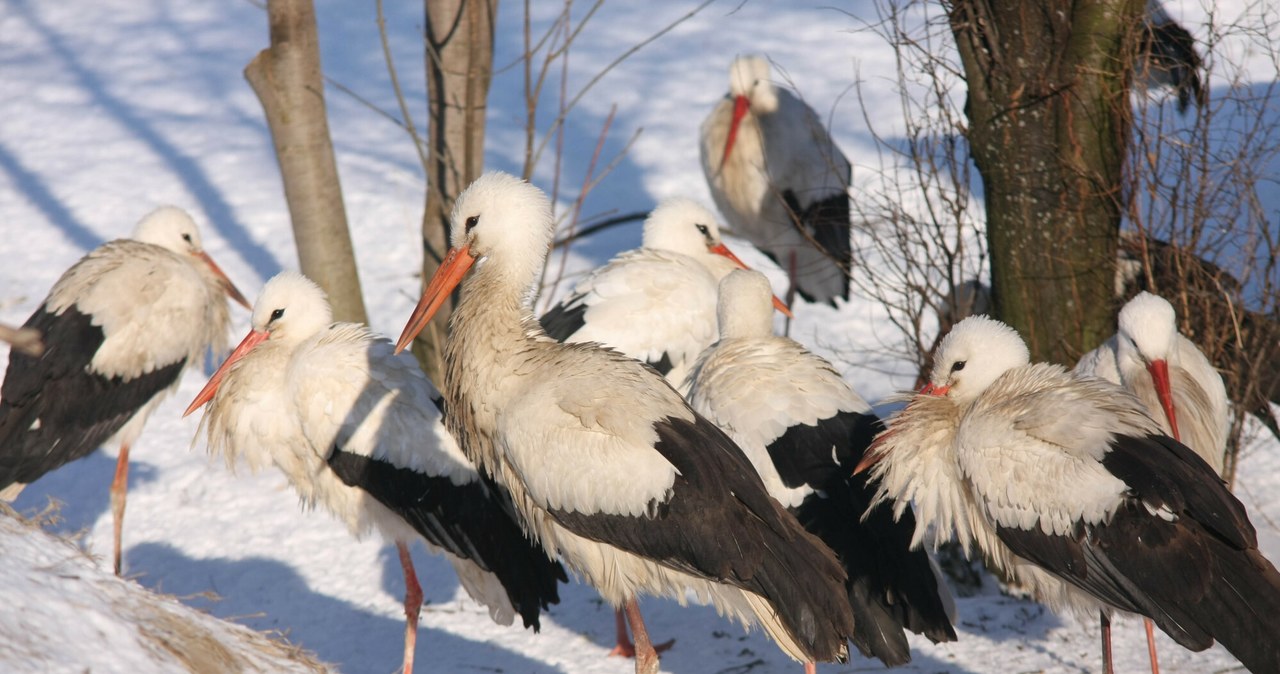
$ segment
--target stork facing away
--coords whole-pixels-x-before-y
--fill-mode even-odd
[[[1173,19],[1164,8],[1161,0],[1147,0],[1144,10],[1143,25],[1140,35],[1139,52],[1142,59],[1139,65],[1139,75],[1155,85],[1172,88],[1176,92],[1178,112],[1184,113],[1193,101],[1198,108],[1207,105],[1207,92],[1202,85],[1200,72],[1203,68],[1203,60],[1196,48],[1194,38],[1188,30]]]
[[[85,456],[114,438],[120,447],[110,494],[113,523],[113,568],[118,575],[121,570],[121,535],[126,501],[129,452],[154,408],[178,386],[182,374],[189,365],[201,363],[207,351],[225,349],[229,316],[227,296],[248,308],[248,302],[204,251],[196,224],[185,211],[169,205],[152,211],[138,223],[130,238],[111,241],[88,253],[64,273],[23,327],[43,336],[44,349],[38,356],[12,349],[0,394],[0,498],[15,499],[22,488],[50,471]]]
[[[1098,378],[1080,376],[1053,364],[1030,364],[1026,345],[1011,327],[979,315],[960,322],[941,343],[929,382],[888,424],[859,466],[882,480],[882,496],[916,505],[917,540],[923,540],[926,526],[957,539],[967,552],[974,547],[1053,609],[1071,608],[1081,615],[1123,611],[1145,615],[1182,646],[1199,652],[1218,640],[1252,672],[1280,672],[1280,574],[1258,549],[1256,535],[1245,509],[1206,462],[1187,446],[1163,434],[1140,400],[1121,387]],[[1108,634],[1104,631],[1104,667],[1112,672]]]
[[[557,581],[567,581],[563,569],[523,534],[506,493],[478,474],[441,423],[437,391],[410,355],[396,356],[389,341],[375,336],[364,325],[334,322],[322,289],[300,274],[285,271],[268,282],[255,305],[251,330],[186,410],[188,414],[209,402],[201,424],[206,430],[210,452],[222,455],[231,467],[241,457],[256,469],[272,463],[285,474],[306,506],[322,505],[359,537],[374,529],[396,543],[405,578],[406,633],[403,672],[412,672],[421,593],[407,545],[420,537],[449,560],[469,595],[486,606],[495,622],[510,625],[518,612],[526,627],[539,628],[539,611],[558,601]]]
[[[766,277],[756,272],[736,270],[720,282],[719,340],[701,354],[692,372],[688,398],[693,409],[721,427],[746,452],[774,498],[787,507],[807,529],[833,549],[848,574],[845,589],[855,617],[854,645],[867,657],[876,657],[891,667],[907,663],[911,656],[904,629],[925,635],[935,643],[956,640],[949,614],[954,607],[925,550],[909,550],[915,524],[909,505],[897,521],[889,506],[872,507],[876,488],[865,475],[849,475],[882,425],[865,401],[853,391],[828,362],[789,338],[772,335],[771,291]]]
[[[542,191],[508,174],[489,172],[461,193],[452,212],[451,249],[425,290],[396,347],[403,348],[416,336],[460,282],[462,287],[445,350],[445,419],[463,448],[481,470],[508,488],[529,532],[615,606],[623,605],[636,641],[636,672],[657,672],[658,660],[634,602],[643,593],[714,604],[720,612],[745,624],[758,621],[784,652],[799,661],[844,660],[854,623],[843,588],[845,574],[832,553],[771,498],[743,452],[713,424],[695,413],[662,377],[643,363],[594,344],[559,344],[545,335],[532,312],[531,292],[554,230],[550,202]]]
[[[734,234],[745,238],[787,271],[793,287],[806,300],[834,305],[837,298],[848,300],[849,271],[852,265],[849,195],[851,165],[833,141],[816,112],[796,96],[771,82],[768,60],[755,54],[737,57],[730,67],[730,90],[702,124],[700,149],[703,169],[716,204]]]

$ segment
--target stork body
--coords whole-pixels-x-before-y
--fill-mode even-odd
[[[792,93],[771,83],[768,63],[762,56],[737,57],[730,68],[730,90],[727,97],[718,103],[701,127],[701,162],[714,199],[734,234],[747,239],[789,273],[794,288],[808,301],[835,304],[836,298],[848,299],[848,275],[851,264],[849,189],[852,167],[828,134],[816,112]]]
[[[898,666],[911,660],[904,629],[923,634],[935,642],[956,640],[949,616],[950,594],[936,576],[926,551],[909,549],[915,525],[909,506],[898,521],[889,507],[871,508],[876,490],[865,475],[850,476],[881,424],[864,400],[849,387],[829,363],[790,339],[773,335],[769,282],[757,272],[733,271],[720,283],[719,341],[702,353],[692,371],[689,400],[693,408],[721,427],[746,452],[770,491],[810,532],[824,541],[837,555],[847,572],[846,591],[856,619],[853,642],[866,657],[877,657],[888,666]]]
[[[509,488],[529,531],[615,606],[624,605],[636,636],[637,672],[657,672],[657,658],[639,622],[633,599],[643,593],[708,603],[743,623],[758,621],[785,652],[799,661],[844,659],[854,623],[843,590],[844,573],[833,555],[770,498],[747,458],[715,425],[696,414],[658,374],[640,362],[594,344],[559,344],[542,333],[528,300],[553,230],[550,205],[542,191],[509,175],[490,172],[467,188],[454,206],[451,251],[430,283],[397,345],[402,349],[423,327],[460,281],[462,288],[445,351],[446,420],[465,451],[481,469]]]
[[[113,439],[120,447],[111,493],[114,527],[114,569],[121,572],[121,532],[127,488],[128,453],[155,407],[176,388],[186,367],[201,363],[207,350],[224,350],[229,314],[226,295],[249,305],[203,250],[197,228],[189,215],[175,207],[161,207],[140,220],[131,238],[111,241],[90,252],[64,273],[23,327],[41,333],[45,348],[37,357],[13,349],[0,394],[0,494],[14,499],[22,487],[64,464],[84,457]]]
[[[242,458],[256,469],[273,463],[288,479],[306,506],[322,505],[359,537],[374,529],[397,545],[406,580],[406,633],[405,672],[411,671],[421,594],[406,545],[421,536],[432,551],[446,555],[470,596],[487,606],[494,621],[509,625],[518,613],[527,627],[538,628],[540,611],[558,600],[556,582],[566,580],[563,569],[522,533],[506,494],[479,475],[443,426],[436,402],[440,395],[410,356],[395,356],[390,341],[375,336],[363,325],[331,322],[331,311],[321,289],[300,274],[286,272],[269,281],[255,307],[252,330],[187,410],[210,402],[203,421],[211,452],[223,456],[230,466]]]
[[[1203,68],[1203,60],[1196,48],[1194,38],[1188,30],[1173,19],[1164,8],[1161,0],[1147,0],[1144,10],[1144,24],[1140,40],[1140,53],[1143,58],[1140,74],[1148,81],[1156,85],[1172,88],[1176,92],[1178,112],[1184,113],[1193,101],[1198,108],[1207,105],[1207,93],[1202,85],[1200,72]]]
[[[1054,608],[1072,607],[1083,613],[1125,611],[1147,616],[1179,644],[1201,651],[1218,640],[1252,672],[1280,671],[1280,644],[1272,637],[1280,631],[1280,574],[1257,548],[1256,535],[1245,510],[1204,460],[1184,445],[1164,435],[1139,400],[1112,382],[1073,374],[1054,364],[1029,364],[1027,347],[1012,329],[986,317],[971,317],[960,323],[941,343],[930,382],[888,425],[859,469],[872,464],[886,494],[902,503],[915,498],[918,538],[930,524],[958,539],[967,550],[976,547]]]

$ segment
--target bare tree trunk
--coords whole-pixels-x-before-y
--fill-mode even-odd
[[[311,0],[268,0],[271,47],[260,52],[245,68],[245,76],[264,108],[280,167],[294,232],[301,270],[327,292],[337,321],[367,322],[326,115],[314,5]]]
[[[422,227],[424,255],[423,278],[428,279],[434,274],[448,247],[449,217],[455,200],[460,191],[479,176],[482,170],[487,97],[491,78],[497,0],[424,0],[426,19],[426,66],[429,103],[429,150],[426,203]],[[449,301],[414,342],[413,350],[425,372],[438,382],[443,374],[443,344],[452,305]]]
[[[1129,126],[1127,70],[1143,0],[1044,0],[953,0],[950,18],[969,88],[968,135],[974,160],[983,178],[991,266],[996,313],[1026,337],[1033,359],[1073,364],[1080,354],[1107,338],[1114,330],[1114,262],[1122,212],[1121,180]]]

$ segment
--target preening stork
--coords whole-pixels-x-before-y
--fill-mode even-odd
[[[755,54],[737,57],[730,68],[730,91],[702,124],[700,149],[703,169],[715,201],[734,234],[745,238],[787,271],[793,286],[807,301],[835,304],[836,298],[848,299],[848,276],[851,264],[849,187],[852,167],[833,141],[816,112],[803,101],[771,81],[768,60]]]
[[[111,241],[88,253],[62,275],[23,327],[43,335],[45,350],[37,357],[12,349],[0,394],[0,495],[12,501],[25,486],[50,471],[85,456],[114,437],[120,446],[114,478],[110,489],[114,528],[113,566],[118,575],[121,570],[121,534],[126,498],[129,451],[155,407],[178,386],[184,369],[202,362],[207,350],[224,350],[229,316],[227,295],[247,308],[248,302],[204,251],[196,224],[184,210],[166,205],[148,214],[138,223],[130,238]]]
[[[509,489],[530,533],[616,606],[623,605],[637,642],[636,672],[657,672],[658,660],[634,604],[640,592],[714,604],[719,611],[746,624],[757,620],[785,653],[802,662],[844,659],[854,623],[843,588],[845,575],[835,557],[771,498],[743,452],[712,423],[697,415],[661,376],[640,362],[594,344],[560,344],[543,334],[532,311],[530,290],[538,276],[554,227],[549,199],[540,189],[504,173],[487,173],[460,194],[452,214],[451,250],[424,292],[396,347],[403,348],[417,335],[460,282],[462,287],[445,350],[446,374],[443,384],[447,425],[479,468]]]
[[[202,422],[211,452],[222,455],[230,466],[242,457],[255,469],[272,463],[284,473],[307,506],[322,505],[359,537],[373,529],[396,543],[406,582],[404,673],[412,672],[421,593],[407,545],[420,537],[450,561],[468,594],[486,606],[495,622],[510,625],[518,612],[526,627],[539,628],[539,611],[558,601],[557,581],[567,581],[564,570],[524,534],[506,493],[480,476],[442,425],[438,392],[409,355],[394,356],[392,344],[359,324],[335,323],[322,289],[300,274],[286,271],[269,281],[255,305],[251,330],[192,402],[186,414],[209,402]]]
[[[664,200],[644,222],[641,248],[621,253],[578,283],[571,294],[539,319],[548,336],[562,342],[596,342],[648,363],[664,375],[673,386],[681,385],[698,354],[717,339],[716,310],[718,281],[733,270],[746,267],[721,240],[716,217],[696,202],[680,197]],[[785,305],[775,298],[774,306],[787,313]]]
[[[1014,330],[992,319],[975,316],[961,321],[941,343],[929,383],[888,424],[857,469],[873,466],[873,476],[882,479],[883,496],[916,504],[918,540],[928,526],[956,538],[967,551],[975,547],[1053,609],[1072,608],[1083,615],[1124,611],[1145,615],[1182,646],[1198,652],[1218,640],[1252,672],[1280,672],[1280,574],[1257,548],[1256,534],[1244,508],[1207,463],[1192,450],[1164,434],[1139,400],[1119,386],[1098,378],[1080,376],[1053,364],[1029,364],[1028,349]],[[1109,644],[1104,631],[1104,667],[1111,672]]]
[[[854,645],[867,657],[877,657],[890,667],[907,663],[911,656],[903,628],[925,635],[936,643],[956,640],[949,613],[954,605],[924,549],[909,550],[916,522],[908,505],[898,520],[889,506],[872,507],[876,488],[865,475],[850,475],[882,425],[865,401],[853,391],[828,362],[789,338],[772,335],[771,291],[766,277],[756,272],[736,270],[720,281],[719,340],[700,355],[692,372],[688,398],[693,409],[721,427],[748,455],[772,496],[788,507],[806,529],[831,547],[847,571],[846,592],[855,617]]]

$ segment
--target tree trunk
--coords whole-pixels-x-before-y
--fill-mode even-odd
[[[1023,0],[954,0],[949,15],[969,88],[967,137],[983,182],[996,315],[1023,334],[1035,359],[1070,364],[1114,332],[1114,271],[1122,208],[1121,181],[1129,121],[1127,68],[1136,42],[1133,31],[1139,26],[1143,0],[1096,0],[1027,2]]]
[[[497,0],[424,0],[426,19],[426,63],[429,116],[427,194],[422,226],[424,257],[423,282],[434,274],[448,248],[450,215],[457,194],[480,175],[483,168],[485,118],[492,66]],[[443,345],[453,305],[452,301],[446,303],[414,342],[413,350],[426,374],[438,382],[443,375]]]
[[[280,167],[293,227],[301,271],[327,292],[336,320],[367,323],[366,316],[326,117],[314,5],[310,0],[268,0],[271,47],[260,52],[245,68],[244,74],[264,108]]]

